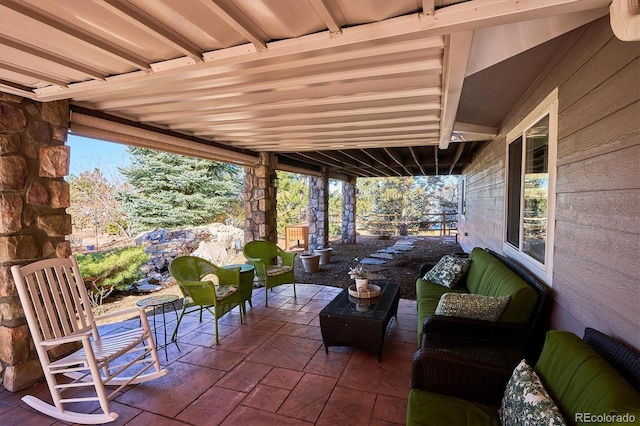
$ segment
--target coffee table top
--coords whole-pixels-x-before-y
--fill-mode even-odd
[[[358,299],[349,295],[346,288],[340,293],[321,311],[321,315],[342,316],[356,317],[383,320],[386,318],[396,297],[400,287],[398,283],[386,281],[371,281],[371,283],[377,285],[381,288],[381,292],[380,296],[374,299]]]

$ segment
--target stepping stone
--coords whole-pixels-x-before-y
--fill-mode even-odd
[[[393,248],[395,249],[403,252],[410,251],[415,247],[413,246],[394,246]]]
[[[387,277],[381,274],[373,273],[369,273],[368,276],[370,280],[387,280]]]
[[[395,245],[414,245],[412,244],[416,241],[414,240],[400,240],[395,243]]]
[[[386,248],[384,249],[378,250],[379,253],[382,253],[399,254],[403,253],[407,250],[402,250],[392,247],[388,248]]]
[[[376,265],[381,265],[387,262],[386,261],[386,260],[371,258],[365,258],[360,261],[361,264]]]
[[[375,258],[390,260],[393,259],[393,255],[392,255],[388,253],[383,253],[377,252],[379,253],[374,253],[369,255],[370,257]]]

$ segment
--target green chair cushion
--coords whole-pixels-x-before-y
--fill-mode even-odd
[[[498,408],[487,405],[477,403],[454,397],[416,389],[412,389],[409,394],[406,419],[406,425],[416,426],[419,425],[485,425],[489,426],[494,425],[499,426]]]
[[[293,268],[292,266],[276,265],[268,265],[267,268],[267,275],[271,277],[272,276],[277,276],[289,272],[294,269]]]

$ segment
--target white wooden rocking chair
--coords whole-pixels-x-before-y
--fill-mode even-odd
[[[74,255],[68,258],[41,260],[25,266],[13,266],[11,270],[51,395],[54,406],[29,394],[21,399],[33,408],[52,417],[73,423],[100,424],[114,421],[119,415],[109,410],[109,402],[123,386],[140,383],[164,376],[168,371],[161,368],[147,318],[144,310],[135,308],[107,315],[101,318],[137,312],[140,317],[141,327],[105,336],[100,336],[91,309],[87,292]],[[71,411],[65,408],[66,404],[98,400],[102,412],[86,413]],[[55,360],[52,350],[60,345],[74,343],[82,347],[70,355]],[[64,399],[62,393],[71,389],[80,390],[93,386],[94,392]],[[105,389],[105,385],[118,387],[108,395]],[[61,380],[60,374],[69,378]]]

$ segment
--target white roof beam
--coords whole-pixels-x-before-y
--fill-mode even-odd
[[[104,72],[68,59],[58,56],[38,47],[33,46],[7,36],[0,34],[0,44],[15,49],[44,60],[52,62],[84,74],[98,80],[104,80],[105,76]],[[61,99],[66,99],[68,96],[62,96]]]
[[[67,82],[57,77],[38,72],[39,71],[32,70],[25,67],[19,67],[15,65],[0,59],[0,69],[24,75],[34,79],[47,82],[58,85],[63,86],[67,84]]]
[[[45,15],[41,13],[35,8],[29,5],[23,4],[17,4],[9,0],[0,0],[1,5],[31,19],[76,39],[85,47],[90,49],[97,50],[115,59],[128,64],[140,70],[150,71],[150,65],[143,59],[121,48],[112,45],[97,37],[73,27],[61,20],[50,15]]]
[[[203,62],[201,49],[179,34],[171,30],[150,16],[137,10],[128,3],[124,3],[118,0],[92,0],[98,5],[117,15],[131,24],[174,48],[192,59],[195,63],[199,63]]]
[[[460,33],[453,33],[448,38],[449,45],[445,52],[443,72],[444,84],[442,102],[442,117],[440,141],[440,148],[445,149],[448,147],[451,137],[460,99],[470,51],[473,36],[473,32],[464,32]]]
[[[325,0],[310,0],[311,4],[316,11],[327,27],[332,33],[336,33],[340,32],[342,19],[337,16],[339,12],[331,9]]]
[[[200,0],[200,2],[212,11],[222,19],[237,32],[253,44],[258,51],[263,51],[267,49],[266,41],[269,39],[267,35],[249,20],[241,11],[231,7],[231,3],[226,3],[219,0]]]
[[[433,16],[435,12],[435,0],[422,0],[422,6],[423,14],[427,16]]]

